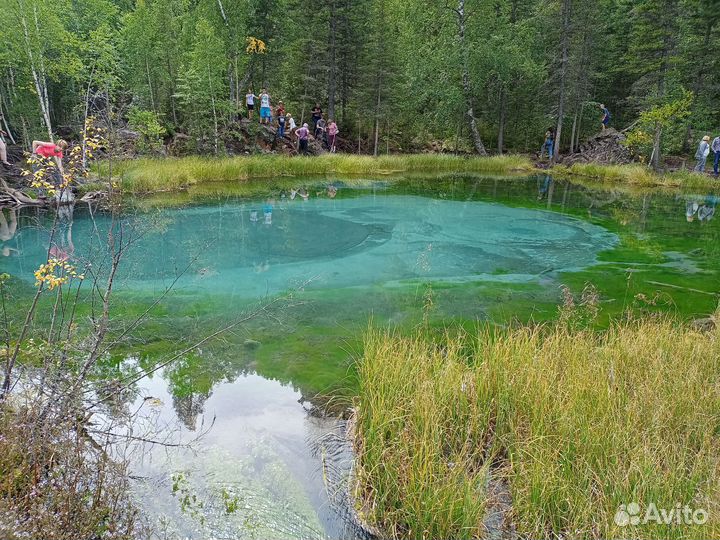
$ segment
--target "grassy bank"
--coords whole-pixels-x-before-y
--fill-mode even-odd
[[[560,177],[576,178],[574,177],[586,178],[603,183],[613,183],[641,187],[648,186],[661,186],[671,188],[681,187],[686,188],[701,188],[718,187],[720,183],[717,179],[707,175],[698,174],[688,170],[683,170],[664,173],[658,173],[641,164],[614,165],[606,165],[594,163],[577,163],[568,167],[561,165],[554,166],[551,170],[553,175]]]
[[[525,157],[512,155],[483,158],[465,158],[449,155],[428,154],[373,157],[343,154],[327,154],[316,157],[256,156],[225,158],[192,157],[173,159],[144,159],[113,163],[112,176],[120,181],[124,192],[140,193],[179,189],[191,185],[214,182],[242,181],[252,178],[268,178],[290,176],[346,175],[379,175],[416,172],[436,173],[441,172],[473,172],[493,174],[513,172],[529,172],[533,170],[532,162]],[[102,163],[98,172],[101,177],[108,174],[107,163]]]
[[[359,175],[376,176],[416,173],[465,173],[498,174],[539,172],[528,157],[517,155],[507,155],[482,158],[472,158],[438,154],[394,155],[377,157],[342,154],[326,154],[316,157],[290,157],[282,155],[263,155],[223,158],[192,157],[160,159],[143,159],[113,162],[111,176],[119,181],[124,192],[136,194],[179,190],[187,187],[222,182],[238,182],[256,178],[305,177],[340,176],[346,178]],[[552,175],[573,180],[586,179],[597,185],[619,185],[640,188],[654,188],[658,187],[695,189],[716,188],[720,183],[712,177],[688,171],[657,173],[640,164],[610,165],[588,163],[569,166],[558,165],[549,169]],[[102,162],[97,170],[98,177],[108,177],[108,162]]]
[[[434,344],[424,337],[407,338],[371,331],[365,339],[365,356],[359,366],[360,390],[358,401],[358,496],[364,503],[366,517],[396,538],[472,538],[485,536],[482,523],[483,510],[488,501],[484,482],[489,463],[498,468],[493,473],[506,479],[512,496],[512,520],[522,538],[719,538],[720,466],[716,450],[720,441],[720,377],[717,369],[720,356],[720,330],[705,335],[666,318],[617,323],[604,333],[571,329],[571,325],[498,331],[482,328],[474,336],[448,337]],[[621,504],[638,503],[643,517],[650,503],[671,511],[678,504],[709,512],[706,525],[662,524],[617,525],[614,518]]]

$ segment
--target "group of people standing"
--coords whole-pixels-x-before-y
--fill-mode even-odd
[[[714,154],[713,167],[713,172],[716,177],[719,175],[720,159],[720,136],[715,137],[710,143],[710,136],[705,135],[702,139],[698,146],[695,156],[696,160],[696,164],[694,168],[695,172],[705,172],[706,162],[711,150]]]
[[[252,119],[257,99],[259,100],[260,108],[260,123],[266,125],[274,124],[279,138],[294,134],[298,142],[298,152],[304,155],[308,154],[308,143],[311,135],[332,153],[336,152],[336,143],[339,132],[338,126],[333,119],[325,120],[322,109],[318,102],[311,111],[312,132],[307,122],[298,128],[292,115],[286,111],[284,103],[280,100],[274,111],[271,102],[271,97],[264,87],[258,97],[250,88],[246,96],[246,106],[248,119]]]

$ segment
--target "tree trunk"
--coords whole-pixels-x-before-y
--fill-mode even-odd
[[[503,85],[500,92],[500,105],[499,118],[498,137],[497,146],[498,154],[503,155],[504,139],[504,135],[506,119],[506,93]]]
[[[214,123],[214,155],[217,156],[218,152],[219,145],[218,143],[219,139],[217,111],[216,110],[215,99],[213,95],[212,100],[213,119]]]
[[[660,153],[662,137],[662,128],[659,122],[655,122],[655,127],[653,141],[653,148],[651,156],[651,164],[654,170],[659,170],[660,166]]]
[[[2,121],[4,126],[4,130],[7,134],[12,144],[16,144],[16,140],[13,135],[9,128],[6,115],[3,108],[3,99],[0,99],[0,118]]]
[[[337,68],[336,62],[337,62],[336,40],[337,26],[337,18],[335,0],[330,0],[330,26],[329,43],[330,65],[328,81],[328,119],[335,119],[335,111]]]
[[[474,114],[473,106],[472,91],[469,74],[469,66],[468,49],[466,45],[465,34],[466,15],[465,10],[465,0],[459,0],[457,9],[455,9],[458,23],[458,38],[463,57],[462,61],[463,65],[462,81],[463,91],[466,108],[466,113],[476,153],[483,156],[487,156],[487,152],[483,144],[477,125],[477,121]]]
[[[378,75],[377,88],[377,96],[375,114],[375,121],[374,144],[373,154],[376,158],[378,154],[379,127],[380,118],[381,96],[381,85],[380,81],[381,79]]]
[[[214,94],[214,91],[211,77],[209,72],[208,74],[208,80],[211,97],[212,110],[213,114],[214,136],[214,155],[217,156],[218,154],[218,141],[219,137],[218,133],[218,121],[216,105]]]
[[[229,91],[229,97],[230,101],[234,106],[235,112],[239,111],[237,95],[236,88],[236,83],[234,75],[233,61],[228,63],[227,72],[227,76]],[[235,114],[233,114],[233,118],[236,118]]]
[[[560,77],[558,103],[558,120],[554,142],[553,157],[553,161],[556,161],[559,155],[559,150],[561,142],[562,128],[564,118],[566,77],[567,73],[570,24],[571,0],[563,0],[562,9],[562,27],[561,56]]]
[[[146,56],[145,60],[146,68],[146,72],[149,90],[150,95],[150,99],[153,112],[157,113],[153,92],[152,84],[149,67],[149,63]]]
[[[575,140],[578,121],[578,109],[576,104],[575,107],[575,112],[573,117],[573,121],[571,131],[571,136],[569,152],[572,155],[575,151]]]
[[[225,26],[229,26],[228,20],[222,3],[221,0],[217,0],[221,15],[224,22]]]
[[[592,35],[591,31],[581,23],[583,34],[582,45],[579,58],[577,64],[578,69],[574,69],[575,75],[573,81],[574,93],[573,106],[574,112],[570,148],[571,154],[578,150],[580,137],[580,129],[584,105],[588,97],[589,93],[588,81],[589,79],[587,71],[583,67],[591,65],[592,59],[587,57],[592,47],[591,39]]]
[[[93,67],[88,83],[84,103],[84,115],[83,119],[82,142],[82,167],[84,171],[87,166],[87,132],[88,120],[90,109],[90,95],[93,75],[95,68]]]
[[[660,170],[662,134],[662,125],[656,121],[653,140],[653,147],[650,164],[655,171]],[[666,42],[666,47],[663,52],[660,73],[658,80],[658,87],[657,91],[658,101],[663,99],[665,92],[665,81],[667,70],[667,61],[669,50],[669,46]]]
[[[311,63],[309,60],[307,68],[307,71],[304,82],[304,87],[302,99],[302,104],[300,120],[298,127],[302,127],[304,122],[308,93],[307,95],[308,89],[308,81],[310,77],[311,67]]]
[[[50,143],[54,141],[51,123],[47,93],[47,85],[44,70],[40,69],[42,66],[38,65],[32,49],[27,22],[24,15],[25,11],[25,7],[24,3],[19,3],[19,8],[22,12],[20,17],[25,41],[26,51],[28,58],[35,88],[38,98],[41,111],[47,130]],[[38,24],[36,8],[34,5],[36,32],[38,29]],[[37,55],[42,56],[41,52]]]
[[[583,101],[580,105],[580,109],[579,113],[576,133],[576,137],[574,143],[574,147],[579,150],[580,144],[581,130],[584,113],[585,102]]]

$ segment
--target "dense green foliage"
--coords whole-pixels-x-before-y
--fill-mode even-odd
[[[29,145],[31,138],[75,132],[86,114],[95,114],[117,124],[125,122],[131,109],[150,113],[170,135],[179,132],[191,135],[190,149],[206,153],[224,153],[217,141],[231,135],[239,114],[244,114],[244,97],[250,87],[257,95],[265,85],[276,102],[282,98],[295,119],[307,119],[315,102],[338,120],[342,134],[367,152],[414,149],[433,141],[446,148],[472,148],[467,112],[470,103],[486,148],[536,151],[548,126],[561,127],[563,151],[599,128],[601,101],[611,109],[613,126],[626,127],[645,113],[643,155],[649,159],[653,148],[666,152],[690,151],[700,136],[719,124],[717,57],[709,47],[718,40],[720,13],[715,2],[663,0],[460,0],[448,3],[405,0],[60,0],[52,3],[23,0],[0,0],[0,114],[15,139]],[[692,103],[679,116],[662,116],[676,104],[685,103],[689,95]]]

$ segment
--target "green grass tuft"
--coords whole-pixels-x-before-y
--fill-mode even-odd
[[[720,182],[712,177],[686,170],[681,170],[664,173],[658,173],[644,165],[640,164],[614,165],[607,165],[595,163],[577,163],[568,167],[556,164],[552,169],[552,173],[557,176],[582,177],[590,178],[603,182],[618,182],[626,185],[639,186],[655,186],[693,188],[719,187]]]
[[[449,155],[431,154],[382,156],[376,157],[342,154],[326,154],[316,157],[293,157],[273,155],[224,158],[193,157],[164,159],[143,159],[113,163],[112,177],[120,181],[123,192],[142,193],[175,190],[194,185],[213,182],[240,182],[253,178],[274,178],[288,176],[364,175],[386,175],[413,172],[468,172],[485,173],[526,172],[533,171],[532,163],[525,157],[514,155],[498,156],[483,158],[466,158]],[[108,175],[108,166],[105,162],[98,167],[98,174],[102,177]]]

